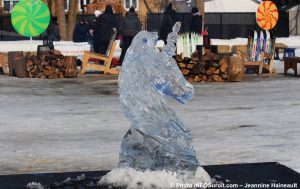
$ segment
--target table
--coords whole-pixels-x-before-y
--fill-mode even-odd
[[[300,57],[286,57],[284,60],[284,74],[287,75],[287,71],[290,67],[291,68],[294,70],[295,76],[297,76],[297,64],[300,63]]]
[[[297,48],[293,48],[279,47],[275,47],[275,53],[274,60],[281,60],[279,57],[279,52],[280,50],[283,51],[283,60],[287,57],[295,57],[295,49]]]

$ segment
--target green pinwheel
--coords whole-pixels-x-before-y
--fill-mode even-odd
[[[14,7],[12,11],[11,17],[11,21],[14,28],[18,33],[24,36],[31,37],[37,36],[44,32],[47,28],[49,24],[50,20],[50,13],[48,7],[40,0],[21,0],[21,1],[17,3]]]

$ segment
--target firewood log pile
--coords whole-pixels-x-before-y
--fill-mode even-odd
[[[208,53],[200,56],[196,50],[191,56],[191,58],[184,57],[184,58],[180,55],[176,55],[175,59],[179,67],[186,79],[190,82],[214,82],[235,81],[239,81],[243,80],[244,74],[244,63],[242,60],[235,57],[230,57],[226,55],[223,56],[218,54],[212,53]]]
[[[30,78],[31,78],[54,79],[68,77],[76,77],[78,73],[78,70],[76,66],[76,57],[67,57],[63,56],[60,52],[56,50],[53,50],[48,52],[44,53],[38,57],[29,53],[25,55],[25,60],[26,68]]]

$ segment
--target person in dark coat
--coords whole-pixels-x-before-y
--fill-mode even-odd
[[[134,37],[140,30],[141,32],[141,24],[137,14],[136,14],[134,6],[129,9],[129,12],[127,12],[123,21],[120,27],[120,31],[123,39],[122,44],[122,50],[121,55],[119,59],[119,64],[122,65],[123,60],[125,56],[127,50],[131,44]]]
[[[199,12],[198,9],[199,8],[193,7],[191,11],[193,15],[193,17],[192,17],[189,29],[189,32],[192,32],[201,34],[202,30],[202,17]]]
[[[163,18],[161,23],[159,35],[161,40],[163,40],[165,44],[167,43],[166,40],[169,33],[172,32],[172,28],[175,22],[176,22],[175,17],[176,12],[172,9],[172,4],[170,3],[166,8],[166,9],[163,14]]]
[[[89,23],[88,23],[90,27],[89,26],[88,38],[87,36],[88,40],[87,38],[89,45],[90,43],[91,48],[90,49],[91,52],[94,52],[94,38],[93,36],[95,28],[97,18],[104,13],[100,12],[102,11],[96,10],[94,12],[94,16],[95,16],[93,20]]]
[[[51,21],[46,32],[46,38],[50,41],[60,41],[61,39],[59,27],[57,20],[57,17],[52,17]]]
[[[116,17],[113,12],[112,7],[111,5],[107,5],[103,14],[99,16],[96,20],[94,28],[93,36],[94,52],[104,54],[106,53],[110,40],[112,33],[112,28],[116,28],[117,30],[117,24]]]
[[[73,41],[76,42],[87,42],[88,40],[89,29],[89,25],[83,20],[80,20],[80,21],[75,27],[73,34]]]

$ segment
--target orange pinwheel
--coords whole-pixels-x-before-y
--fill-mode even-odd
[[[266,30],[270,30],[275,27],[278,21],[278,10],[276,6],[273,2],[269,1],[263,1],[259,6],[256,13],[256,19],[257,23],[262,29]]]

